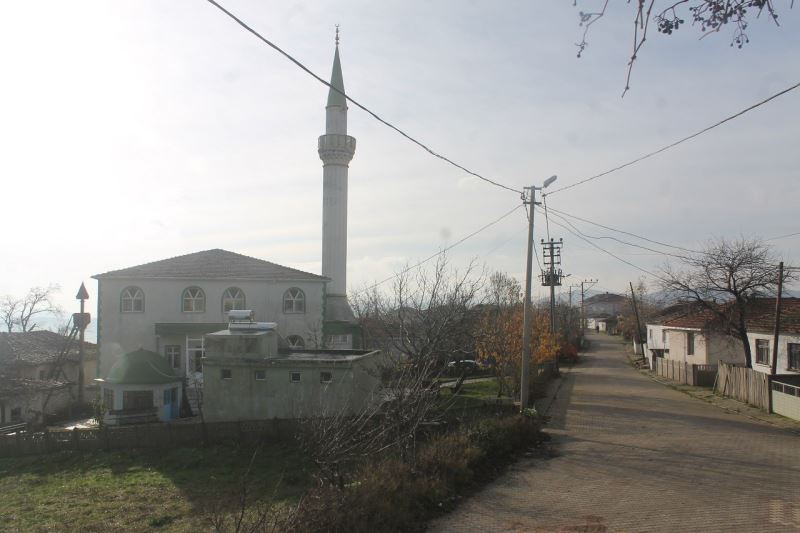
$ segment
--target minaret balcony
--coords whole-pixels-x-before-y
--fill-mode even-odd
[[[347,135],[337,134],[326,134],[319,137],[318,144],[318,152],[321,159],[326,163],[330,162],[333,163],[339,162],[348,163],[352,158],[354,154],[356,146],[356,138]]]

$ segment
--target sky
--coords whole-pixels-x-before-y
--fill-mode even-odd
[[[5,228],[0,293],[22,296],[30,286],[61,285],[57,300],[68,313],[76,310],[75,291],[85,281],[94,305],[97,273],[201,250],[222,248],[319,274],[321,262],[322,167],[316,151],[317,137],[324,132],[326,88],[203,0],[135,0],[64,2],[4,2],[0,26],[0,195]],[[341,57],[347,94],[441,154],[489,178],[519,190],[557,174],[553,191],[667,145],[800,81],[800,9],[781,5],[779,28],[763,16],[748,27],[749,45],[731,48],[732,28],[699,40],[700,31],[687,24],[669,38],[652,31],[633,69],[631,90],[621,99],[631,48],[634,11],[627,3],[612,3],[606,16],[592,27],[582,59],[576,58],[580,12],[595,9],[603,2],[523,1],[286,1],[225,0],[221,3],[326,80],[331,75],[335,23],[341,26]],[[798,166],[800,130],[800,90],[796,90],[681,146],[604,177],[548,197],[548,207],[670,244],[695,249],[716,237],[772,237],[800,231]],[[520,205],[519,194],[491,186],[435,158],[351,105],[347,125],[358,144],[349,172],[348,288],[355,291],[434,254]],[[461,269],[471,260],[523,279],[527,223],[523,209],[517,211],[448,252],[450,264]],[[600,290],[620,291],[646,274],[575,237],[550,218],[549,236],[564,239],[562,268],[569,284],[594,277]],[[644,270],[657,271],[668,257],[600,238],[592,242]],[[788,264],[800,263],[800,236],[769,241]],[[583,233],[598,237],[616,234],[573,220]],[[536,213],[535,240],[547,237],[545,219]],[[536,296],[547,289],[534,285]]]

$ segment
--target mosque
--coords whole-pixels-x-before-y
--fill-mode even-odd
[[[318,153],[323,163],[322,275],[302,271],[260,259],[220,249],[206,250],[95,275],[98,285],[98,343],[100,347],[99,375],[104,375],[121,356],[134,350],[143,349],[163,355],[176,375],[202,380],[202,359],[205,353],[204,336],[227,327],[227,312],[245,308],[254,312],[256,320],[277,323],[276,330],[282,342],[293,348],[361,349],[362,337],[346,295],[347,244],[348,166],[355,153],[356,139],[347,134],[347,107],[339,52],[338,31],[327,104],[325,133],[318,138]]]

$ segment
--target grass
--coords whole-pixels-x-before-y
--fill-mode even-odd
[[[482,406],[488,404],[496,404],[498,401],[498,383],[496,379],[486,379],[486,380],[464,383],[458,394],[453,394],[451,389],[442,389],[441,396],[450,409],[467,409]],[[500,403],[506,403],[512,400],[508,397],[499,397]]]
[[[0,530],[38,531],[63,530],[103,531],[122,529],[139,531],[163,528],[173,531],[207,530],[210,526],[207,513],[214,504],[232,510],[241,486],[241,479],[252,458],[252,450],[218,447],[150,452],[123,451],[76,454],[71,452],[0,460]],[[274,444],[263,448],[257,454],[249,477],[251,489],[255,495],[275,495],[276,504],[296,501],[309,484],[309,464],[293,446]]]

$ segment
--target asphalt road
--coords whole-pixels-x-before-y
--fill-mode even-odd
[[[654,382],[629,366],[618,339],[591,333],[591,351],[565,377],[549,413],[553,416],[548,432],[553,436],[554,457],[522,460],[487,488],[465,500],[456,510],[432,524],[432,532],[485,531],[588,532],[621,531],[675,532],[690,531],[717,532],[800,531],[800,438],[789,431],[724,410]]]

